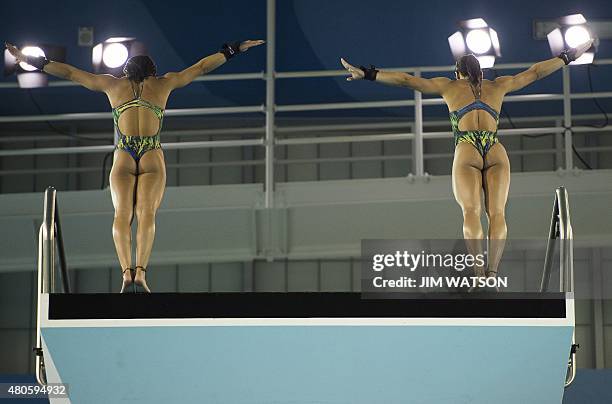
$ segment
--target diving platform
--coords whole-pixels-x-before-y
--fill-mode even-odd
[[[36,354],[37,379],[41,384],[66,383],[69,398],[50,398],[51,403],[191,403],[276,404],[468,403],[472,404],[561,403],[565,387],[574,380],[576,363],[572,237],[566,190],[560,187],[556,192],[540,291],[532,293],[489,293],[446,296],[440,293],[406,299],[372,299],[358,293],[164,293],[142,294],[84,294],[70,293],[54,189],[46,194],[44,216],[39,235],[38,300]],[[549,287],[557,238],[559,250],[559,289],[551,292]],[[59,250],[61,282],[55,280],[55,250]]]
[[[204,293],[170,294],[47,294],[43,296],[41,332],[47,383],[67,383],[71,403],[169,403],[351,403],[515,403],[520,402],[561,403],[574,327],[573,301],[560,294],[543,297],[527,295],[513,298],[376,300],[364,299],[357,293]],[[63,398],[51,402],[69,402]]]

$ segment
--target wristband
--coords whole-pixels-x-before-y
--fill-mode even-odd
[[[576,60],[576,56],[575,58],[576,53],[575,49],[569,49],[569,50],[562,51],[558,57],[563,60],[564,64],[567,65]]]
[[[33,56],[27,55],[25,58],[24,62],[40,70],[43,70],[45,65],[49,63],[51,61],[46,58],[47,57],[41,56]]]
[[[370,68],[366,68],[365,66],[360,66],[360,68],[364,73],[364,79],[367,80],[371,81],[375,81],[378,71],[375,67],[374,65],[370,65]]]
[[[235,56],[236,54],[240,53],[240,42],[238,41],[234,41],[236,42],[232,42],[223,44],[222,48],[220,51],[226,58],[228,60]]]

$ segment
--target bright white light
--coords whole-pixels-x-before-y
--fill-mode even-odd
[[[584,24],[588,22],[582,14],[572,14],[574,15],[569,15],[564,17],[561,19],[562,23],[569,25],[575,25]]]
[[[102,53],[103,45],[101,44],[97,44],[99,45],[94,46],[92,50],[92,62],[94,66],[99,66],[102,61]]]
[[[454,58],[457,59],[464,55],[466,53],[465,44],[464,40],[463,35],[459,30],[452,35],[448,37],[449,45]]]
[[[23,72],[17,74],[17,78],[18,84],[20,88],[36,88],[43,87],[47,86],[48,82],[48,75],[42,72]]]
[[[134,38],[124,37],[112,37],[110,38],[109,38],[104,42],[109,43],[125,42],[130,40]]]
[[[569,63],[572,65],[589,64],[593,63],[594,57],[594,53],[592,52],[586,52],[574,61]]]
[[[559,28],[556,28],[548,34],[547,37],[551,51],[552,55],[557,55],[561,53],[565,48],[565,44],[563,38],[563,34]]]
[[[465,28],[470,29],[475,29],[484,28],[488,27],[488,25],[484,19],[480,18],[477,18],[473,19],[467,20],[463,23],[465,24]]]
[[[473,30],[467,33],[466,42],[469,49],[476,54],[481,54],[486,52],[490,49],[492,44],[491,39],[488,32],[481,30]]]
[[[126,61],[128,57],[128,50],[126,46],[120,43],[112,43],[104,48],[102,59],[105,65],[109,68],[116,68],[123,65]]]
[[[500,44],[499,39],[497,33],[494,29],[490,28],[489,31],[490,36],[492,44],[492,46],[497,56],[500,56]]]
[[[483,56],[477,56],[477,59],[479,62],[481,69],[491,68],[493,67],[495,63],[496,57],[491,55],[487,55]]]
[[[568,46],[572,48],[575,48],[591,39],[589,31],[583,26],[578,25],[569,27],[565,33],[565,40]]]
[[[32,46],[26,46],[21,50],[24,55],[29,56],[45,56],[44,52],[40,47]],[[20,66],[23,70],[28,71],[34,71],[38,70],[37,68],[28,64],[24,62],[20,62]]]

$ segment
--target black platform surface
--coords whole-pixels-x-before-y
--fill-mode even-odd
[[[252,293],[169,293],[133,294],[49,294],[49,319],[120,319],[155,318],[399,318],[564,318],[566,314],[564,294],[512,294],[512,298],[490,297],[469,298],[379,299],[364,299],[360,293]]]

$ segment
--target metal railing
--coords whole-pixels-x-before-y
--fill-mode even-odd
[[[44,197],[43,220],[39,230],[38,249],[37,292],[37,313],[36,344],[34,350],[36,357],[35,369],[38,382],[43,385],[47,383],[44,363],[41,332],[41,319],[42,314],[41,306],[43,293],[57,292],[55,269],[55,261],[56,257],[55,252],[57,248],[61,272],[62,288],[65,293],[70,293],[71,289],[66,262],[65,253],[57,200],[57,193],[54,187],[48,187],[45,192]]]
[[[271,207],[274,184],[275,147],[310,144],[390,141],[408,140],[412,142],[412,151],[409,160],[412,165],[412,173],[418,176],[425,175],[424,160],[434,158],[448,158],[453,155],[448,153],[431,155],[424,152],[423,142],[430,139],[449,138],[453,136],[452,131],[426,131],[427,122],[423,120],[423,107],[444,104],[443,98],[423,98],[420,92],[414,92],[413,99],[385,101],[325,103],[279,105],[275,102],[275,81],[279,80],[345,76],[345,70],[286,72],[275,72],[274,47],[275,30],[274,23],[275,0],[268,0],[268,22],[267,31],[268,41],[265,73],[226,74],[203,76],[199,81],[253,80],[262,79],[266,80],[266,99],[262,105],[181,109],[167,111],[167,116],[197,116],[225,114],[265,113],[265,126],[242,128],[248,133],[265,133],[253,139],[201,141],[164,143],[165,148],[178,150],[185,149],[223,147],[260,146],[265,149],[265,178],[264,182],[266,207]],[[276,133],[291,133],[294,129],[290,127],[279,127],[275,124],[277,115],[288,112],[379,108],[389,107],[414,107],[414,117],[409,126],[410,131],[399,133],[387,133],[358,136],[308,136],[296,138],[277,138]],[[572,93],[569,66],[562,69],[562,93],[512,95],[505,97],[504,103],[521,102],[563,101],[563,115],[550,126],[500,129],[499,134],[505,136],[514,135],[555,134],[561,137],[556,147],[532,151],[538,154],[551,154],[563,157],[565,170],[574,169],[572,136],[576,133],[592,133],[597,134],[612,131],[612,124],[601,128],[573,126],[572,100],[595,98],[612,98],[612,92]],[[10,149],[0,150],[0,157],[49,154],[74,154],[108,152],[114,147],[110,144],[98,146],[81,146],[52,148]],[[0,123],[47,121],[80,121],[110,118],[110,113],[106,112],[24,116],[0,116]],[[417,76],[433,72],[452,72],[453,66],[390,68],[390,70],[409,72]],[[524,69],[530,67],[530,63],[497,64],[496,69]],[[612,59],[596,60],[596,65],[612,65]],[[53,82],[55,86],[72,85],[66,82]],[[589,150],[585,148],[581,151],[607,151],[600,148]],[[521,150],[509,154],[527,153]],[[349,129],[350,125],[344,125],[343,130]],[[377,125],[370,125],[370,129],[376,129]],[[295,134],[300,132],[300,128],[295,128]],[[1,87],[15,87],[12,85],[2,85]],[[13,170],[5,175],[14,175]]]
[[[559,239],[559,254],[560,258],[559,277],[559,291],[571,294],[574,290],[573,249],[573,235],[570,217],[568,194],[565,187],[559,187],[556,191],[553,206],[549,236],[546,249],[544,266],[540,290],[543,293],[549,291],[549,283],[553,266],[555,247]],[[576,353],[578,346],[575,342],[575,330],[572,336],[572,345],[571,345],[565,384],[565,387],[569,386],[575,378],[576,372]]]
[[[293,144],[316,144],[332,141],[321,137],[309,137],[298,139],[291,139],[294,143],[287,143],[287,139],[276,139],[275,134],[278,130],[275,124],[277,114],[286,112],[398,107],[414,107],[414,122],[412,132],[390,138],[371,136],[367,141],[394,140],[411,140],[413,145],[411,159],[412,173],[419,177],[425,175],[424,161],[425,157],[423,141],[427,139],[453,136],[450,131],[440,132],[425,132],[423,118],[423,107],[430,105],[444,105],[443,98],[423,98],[421,92],[414,92],[413,99],[385,101],[277,105],[275,98],[275,80],[299,79],[346,76],[345,69],[313,71],[277,72],[275,68],[276,36],[276,0],[266,0],[266,67],[264,72],[256,72],[237,74],[218,74],[199,77],[196,81],[254,80],[264,79],[266,83],[265,103],[258,105],[231,107],[197,108],[166,111],[168,116],[187,116],[217,114],[264,113],[266,120],[264,137],[254,140],[236,140],[221,147],[261,145],[265,150],[265,207],[272,207],[274,186],[275,147]],[[575,99],[596,98],[612,98],[612,92],[571,93],[569,68],[565,66],[562,72],[563,86],[561,94],[541,94],[513,95],[505,98],[505,102],[563,101],[563,123],[549,128],[526,128],[516,129],[514,134],[525,133],[562,133],[564,138],[565,169],[573,169],[572,134],[577,131],[572,127],[571,101]],[[110,117],[110,112],[85,113],[24,116],[0,116],[0,123],[16,122],[93,120]],[[452,72],[455,66],[432,66],[389,68],[389,70],[403,71],[419,76],[429,73]],[[89,147],[77,147],[61,149],[63,154],[88,153],[109,150],[110,146],[99,146],[100,150]],[[180,142],[171,146],[176,149],[186,149],[215,147],[214,142],[198,142],[188,145]],[[496,69],[513,70],[529,68],[531,63],[496,64]],[[36,153],[36,149],[14,151],[10,150],[1,150],[0,156],[19,155],[29,152]],[[349,136],[342,136],[333,140],[336,143],[349,143],[355,141],[366,141]],[[53,81],[48,84],[53,87],[76,86],[75,82]],[[600,59],[595,61],[595,65],[612,65],[612,59]],[[0,83],[0,88],[17,88],[16,83]],[[612,125],[608,125],[604,130],[612,130]],[[558,153],[557,149],[546,152]]]
[[[386,101],[276,105],[274,95],[275,80],[300,79],[343,76],[347,74],[342,70],[290,72],[274,72],[274,42],[268,41],[266,73],[253,73],[203,76],[200,80],[213,81],[266,79],[266,101],[262,105],[229,107],[197,108],[166,111],[168,116],[197,116],[225,114],[264,113],[266,118],[265,126],[238,128],[231,128],[231,133],[255,134],[253,139],[176,142],[165,143],[164,147],[169,150],[226,147],[261,146],[265,149],[265,158],[260,161],[246,163],[265,166],[265,178],[266,206],[271,207],[274,182],[275,148],[310,144],[397,141],[410,141],[413,145],[411,154],[403,156],[412,166],[411,171],[407,166],[407,171],[418,175],[425,175],[424,161],[429,159],[452,158],[452,153],[424,153],[423,142],[428,139],[452,138],[452,131],[425,131],[435,122],[426,122],[423,118],[423,108],[430,105],[441,105],[445,102],[440,98],[423,98],[419,92],[414,92],[414,99]],[[554,148],[527,150],[510,150],[508,155],[551,154],[556,156],[556,161],[564,161],[563,168],[567,170],[574,169],[572,135],[579,133],[599,134],[612,131],[612,124],[602,128],[574,125],[576,117],[572,116],[571,101],[589,98],[612,98],[612,92],[571,93],[569,67],[564,67],[562,76],[563,93],[511,95],[506,97],[504,102],[563,101],[563,115],[541,122],[553,122],[550,126],[536,127],[529,124],[524,128],[500,129],[499,134],[503,136],[550,134],[557,135]],[[414,119],[406,122],[403,126],[408,131],[401,131],[401,125],[384,123],[345,125],[311,125],[313,130],[359,130],[380,130],[384,133],[356,135],[287,137],[287,134],[306,132],[303,127],[277,126],[275,116],[286,112],[398,107],[414,107]],[[110,145],[55,147],[0,150],[0,157],[32,155],[101,153],[111,151],[114,146]],[[103,112],[63,114],[28,116],[0,116],[0,123],[46,121],[78,121],[109,118],[111,113]],[[452,66],[433,67],[397,68],[392,70],[410,72],[418,76],[428,72],[452,72]],[[523,69],[529,67],[530,63],[498,64],[497,69]],[[599,152],[610,151],[611,147],[575,147],[577,152]],[[212,130],[188,130],[184,131],[174,131],[176,135],[192,136],[202,132],[212,133]],[[597,65],[612,65],[612,59],[597,60]],[[385,133],[385,128],[399,128],[401,133]],[[20,170],[8,170],[1,175],[18,175]],[[268,25],[268,37],[274,38],[274,28]],[[66,82],[54,82],[55,86],[70,85]],[[291,164],[291,161],[284,161],[280,164]],[[244,165],[237,160],[234,165]],[[224,134],[229,129],[220,129]],[[343,162],[351,160],[344,157]],[[382,161],[388,156],[381,156]],[[285,135],[279,139],[278,134]]]

